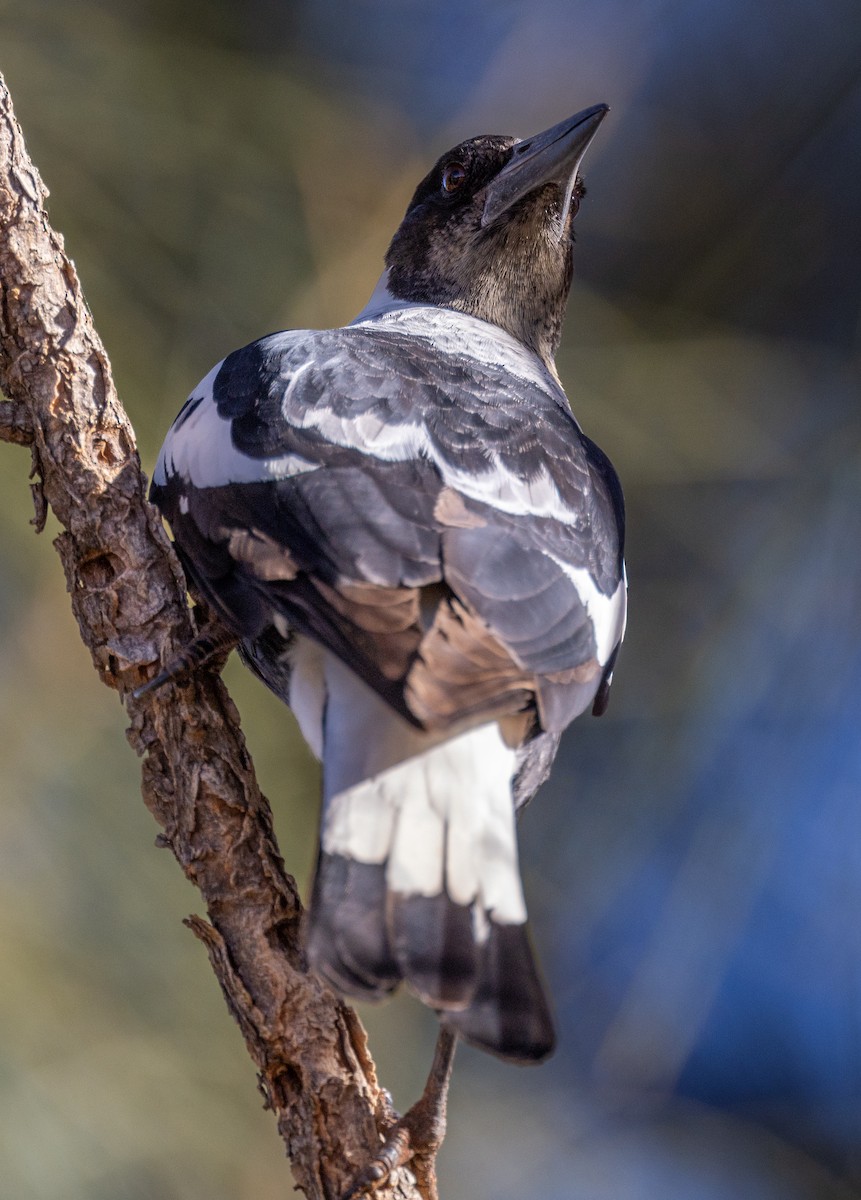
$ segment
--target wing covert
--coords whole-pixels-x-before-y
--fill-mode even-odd
[[[252,643],[277,621],[326,644],[412,721],[429,726],[537,706],[543,728],[558,731],[591,701],[620,632],[621,522],[612,484],[616,474],[581,434],[559,390],[463,354],[440,354],[433,342],[395,330],[356,326],[338,330],[274,334],[231,355],[206,378],[180,414],[162,451],[152,496],[170,521],[186,567],[199,590],[239,635]]]

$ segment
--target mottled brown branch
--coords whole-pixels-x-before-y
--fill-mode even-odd
[[[286,875],[273,834],[269,805],[259,790],[234,706],[220,680],[205,672],[135,702],[131,693],[193,636],[183,576],[154,510],[148,505],[132,427],[117,398],[106,353],[95,330],[74,269],[44,212],[46,190],[27,155],[4,83],[0,77],[0,391],[0,438],[31,447],[35,524],[41,529],[49,505],[63,529],[56,543],[81,636],[103,681],[123,698],[130,721],[129,742],[143,759],[143,797],[162,830],[159,843],[170,847],[188,878],[200,889],[209,920],[193,917],[187,922],[206,947],[213,968],[257,1068],[266,1105],[274,1111],[299,1186],[312,1200],[336,1200],[395,1118],[378,1083],[362,1027],[353,1012],[304,971],[300,932],[301,906],[294,881]],[[419,1200],[421,1193],[406,1170],[376,1194],[382,1200]]]

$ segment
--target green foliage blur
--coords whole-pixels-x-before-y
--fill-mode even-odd
[[[0,0],[0,67],[107,349],[148,470],[187,391],[228,351],[275,328],[343,324],[365,303],[414,184],[445,147],[480,131],[532,133],[598,100],[613,106],[585,165],[590,191],[578,218],[577,273],[559,367],[579,421],[616,463],[628,496],[631,622],[608,717],[572,729],[553,779],[523,821],[523,863],[535,934],[557,1004],[562,1045],[550,1066],[524,1072],[462,1050],[441,1166],[444,1197],[653,1200],[861,1197],[859,747],[859,462],[861,15],[856,1],[606,0],[393,4],[388,0],[191,0],[182,6],[157,0]],[[291,1190],[280,1142],[202,951],[180,921],[200,903],[168,854],[156,849],[118,699],[100,686],[77,636],[50,537],[31,533],[27,452],[0,444],[0,1198],[43,1200],[275,1200]],[[289,715],[233,660],[226,671],[290,869],[305,886],[314,852],[318,775]],[[419,1093],[430,1058],[435,1022],[417,1003],[401,998],[366,1015],[381,1076],[403,1108]]]

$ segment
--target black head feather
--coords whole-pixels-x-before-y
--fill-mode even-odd
[[[389,289],[397,298],[449,307],[500,325],[551,363],[559,341],[572,274],[572,222],[584,189],[577,180],[561,237],[560,224],[564,201],[563,190],[557,182],[544,182],[509,206],[502,215],[485,226],[482,221],[489,188],[512,159],[518,139],[503,135],[482,135],[459,144],[442,156],[418,186],[388,250]]]

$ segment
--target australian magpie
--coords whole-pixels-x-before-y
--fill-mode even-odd
[[[599,104],[526,141],[506,136],[478,136],[445,153],[418,186],[386,255],[386,269],[366,308],[345,328],[276,332],[228,355],[196,386],[166,437],[150,493],[171,526],[188,580],[238,643],[243,659],[293,710],[308,744],[324,765],[320,849],[306,935],[309,962],[332,986],[354,997],[380,998],[404,982],[464,1039],[514,1060],[541,1060],[553,1047],[553,1025],[531,947],[517,855],[515,816],[546,777],[565,726],[588,707],[603,711],[625,620],[622,493],[614,468],[573,417],[554,365],[572,274],[572,224],[584,190],[578,174],[582,157],[607,109]]]

